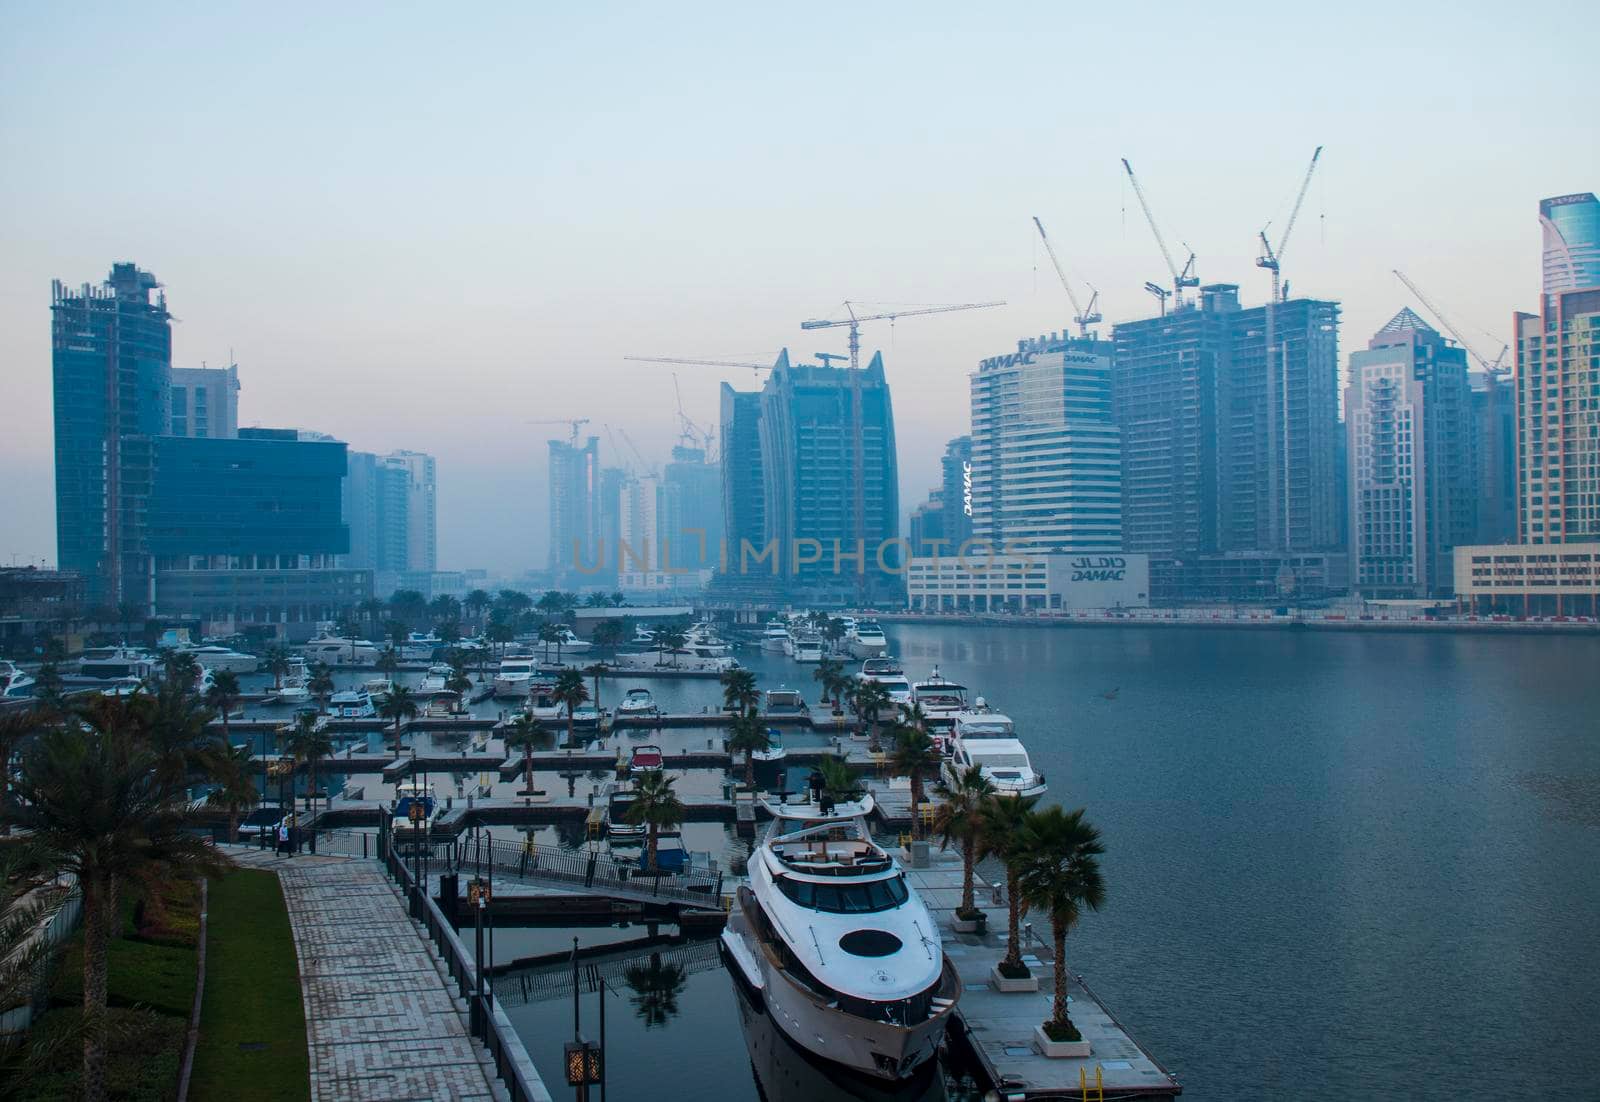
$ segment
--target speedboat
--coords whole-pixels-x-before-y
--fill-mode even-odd
[[[577,707],[572,714],[572,720],[574,727],[597,727],[602,719],[600,710],[591,704],[584,704]]]
[[[379,656],[379,648],[371,641],[349,637],[322,635],[307,641],[300,649],[309,661],[321,661],[329,666],[372,666]]]
[[[9,660],[0,659],[0,698],[8,699],[27,696],[36,679],[23,671]]]
[[[495,697],[524,697],[529,695],[531,684],[535,676],[535,657],[530,654],[506,655],[502,660],[493,682]]]
[[[952,786],[964,772],[975,765],[992,785],[997,795],[1026,797],[1043,795],[1047,789],[1044,778],[1032,766],[1025,746],[1015,735],[1014,727],[1009,717],[997,712],[960,712],[954,716],[954,733],[949,749],[949,756],[942,765],[943,780]]]
[[[884,654],[888,647],[888,641],[881,627],[876,620],[864,619],[856,622],[846,635],[846,645],[849,651],[854,657],[861,658],[873,657]]]
[[[781,731],[775,727],[767,727],[768,745],[766,750],[753,750],[750,755],[753,761],[759,763],[775,763],[785,759],[787,753],[783,743]]]
[[[773,1022],[797,1045],[815,1056],[890,1083],[905,1079],[934,1057],[961,993],[961,982],[943,952],[936,923],[894,859],[871,839],[866,823],[873,799],[835,803],[820,795],[814,803],[763,802],[774,820],[749,863],[749,884],[741,888],[720,939],[740,978],[759,995]]]
[[[640,773],[648,771],[660,771],[664,764],[664,757],[659,746],[651,744],[641,744],[633,748],[629,763],[629,769],[631,773]]]
[[[392,811],[392,825],[398,838],[425,836],[431,825],[437,811],[437,803],[432,785],[419,779],[408,779],[396,783],[396,798]]]
[[[375,718],[377,714],[370,693],[364,688],[354,688],[333,693],[329,700],[329,714],[336,718],[355,718],[360,719]]]
[[[419,696],[447,691],[448,684],[455,676],[454,668],[446,664],[428,666],[427,670],[417,687],[416,692]]]
[[[658,715],[660,711],[649,690],[642,688],[629,689],[616,708],[617,715],[624,716]]]
[[[614,844],[635,844],[643,840],[648,828],[644,823],[632,823],[627,820],[628,810],[636,800],[636,794],[631,788],[618,784],[611,788],[607,802],[606,829],[607,837]]]
[[[774,618],[766,624],[761,637],[761,647],[764,651],[775,652],[782,652],[786,650],[786,643],[789,637],[789,627],[788,622],[780,618]]]

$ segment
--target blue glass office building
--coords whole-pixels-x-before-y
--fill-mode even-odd
[[[1540,203],[1540,219],[1543,230],[1543,289],[1549,307],[1554,304],[1550,297],[1561,292],[1600,286],[1600,202],[1593,193],[1577,193],[1544,199]]]

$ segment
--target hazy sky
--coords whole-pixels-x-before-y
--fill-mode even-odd
[[[545,514],[545,418],[589,416],[610,461],[605,425],[626,429],[649,461],[663,460],[676,437],[671,369],[621,362],[623,354],[750,358],[844,350],[844,330],[801,333],[798,323],[850,300],[927,304],[1007,299],[1008,307],[865,327],[865,348],[883,347],[894,394],[905,507],[924,498],[945,440],[968,429],[967,373],[1020,337],[1066,326],[1070,312],[1028,217],[1042,217],[1071,273],[1100,287],[1108,323],[1149,313],[1143,282],[1166,272],[1118,163],[1130,157],[1173,245],[1191,243],[1202,280],[1239,282],[1249,304],[1265,298],[1268,276],[1253,265],[1255,232],[1269,219],[1281,226],[1314,146],[1327,147],[1283,266],[1296,291],[1343,301],[1342,356],[1411,299],[1389,272],[1402,267],[1492,359],[1516,310],[1538,306],[1539,197],[1600,187],[1591,8],[1576,3],[1264,5],[903,4],[450,6],[29,4],[0,0],[0,355],[6,416],[0,434],[0,559],[54,560],[48,281],[101,281],[114,260],[134,260],[164,281],[175,317],[175,365],[240,363],[242,424],[319,428],[365,450],[418,449],[438,456],[441,567],[543,565]],[[693,367],[678,374],[691,417],[714,422],[718,381],[753,384],[752,373]]]

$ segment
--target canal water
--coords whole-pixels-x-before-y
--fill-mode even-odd
[[[1012,716],[1056,802],[1083,808],[1104,834],[1108,904],[1071,934],[1067,957],[1131,1031],[1198,1099],[1399,1095],[1418,1099],[1600,1097],[1600,1071],[1592,1061],[1600,1004],[1600,639],[1143,628],[1061,629],[914,625],[889,628],[892,647],[914,679],[936,666]],[[725,970],[648,966],[622,985],[607,1003],[611,1082],[615,1098],[825,1099],[852,1093],[806,1061],[741,1000]],[[561,1045],[572,1033],[570,998],[507,1008],[545,1077],[559,1083]],[[496,959],[531,953],[637,935],[608,928],[497,934]],[[605,680],[605,705],[638,683],[674,712],[716,707],[717,683]],[[817,698],[810,671],[778,655],[740,652],[766,689],[787,686]],[[685,846],[733,857],[747,847],[721,824],[688,824]],[[584,995],[585,1032],[594,1035],[598,994]],[[692,791],[718,783],[708,772],[684,781]]]

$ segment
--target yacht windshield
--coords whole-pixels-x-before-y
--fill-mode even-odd
[[[904,903],[908,897],[908,891],[901,876],[896,876],[890,879],[861,883],[821,884],[781,877],[776,879],[776,885],[785,896],[802,907],[833,913],[868,913],[891,909]]]

